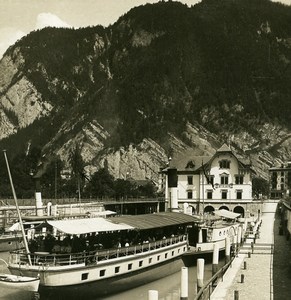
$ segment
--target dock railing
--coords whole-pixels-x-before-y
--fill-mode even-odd
[[[194,300],[203,300],[210,299],[212,293],[215,288],[220,281],[223,281],[223,276],[228,268],[232,266],[231,265],[235,257],[232,257],[230,261],[223,266],[223,267],[219,269],[219,271],[214,274],[203,286],[198,292]]]

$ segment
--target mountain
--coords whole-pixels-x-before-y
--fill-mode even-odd
[[[291,68],[291,7],[265,0],[205,0],[191,7],[173,1],[142,5],[131,10],[112,25],[106,28],[100,26],[77,29],[46,28],[29,34],[17,42],[7,50],[0,62],[0,148],[6,148],[10,153],[27,152],[33,147],[40,147],[43,156],[49,157],[58,156],[67,164],[70,151],[77,143],[80,147],[87,173],[91,174],[101,167],[106,167],[115,178],[130,176],[137,179],[149,178],[157,182],[159,169],[167,163],[168,157],[178,155],[191,147],[196,154],[211,154],[224,142],[229,143],[238,156],[250,159],[259,177],[268,178],[268,167],[290,159],[291,130]]]

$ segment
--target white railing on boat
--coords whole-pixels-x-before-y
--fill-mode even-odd
[[[71,253],[53,254],[55,253],[41,252],[29,253],[31,259],[32,265],[37,266],[44,264],[47,266],[58,266],[82,264],[90,264],[97,263],[100,261],[108,260],[120,257],[128,256],[151,251],[162,248],[182,242],[187,240],[187,235],[181,235],[177,236],[152,242],[146,243],[139,245],[118,248],[114,248],[103,250],[96,250],[87,252]],[[21,251],[14,251],[10,253],[9,264],[26,265],[28,264],[28,254]]]

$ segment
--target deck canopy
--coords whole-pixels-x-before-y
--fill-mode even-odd
[[[218,210],[214,211],[214,214],[218,216],[230,219],[234,219],[239,217],[241,215],[238,213],[230,212],[230,211],[223,209]]]
[[[200,221],[199,217],[196,217],[189,215],[181,213],[174,213],[172,212],[168,213],[163,213],[150,214],[138,215],[126,215],[118,217],[102,218],[103,217],[81,219],[63,220],[47,220],[47,223],[55,228],[60,231],[69,234],[84,234],[94,232],[118,231],[123,230],[143,230],[155,228],[161,228],[169,226],[190,224],[196,222],[196,223]]]
[[[200,217],[189,215],[182,213],[166,212],[162,212],[164,213],[159,213],[139,215],[126,215],[118,217],[111,218],[113,222],[119,222],[127,224],[140,230],[144,230],[148,229],[159,228],[176,225],[184,225],[192,223],[196,223],[200,221]]]
[[[101,217],[96,218],[75,219],[63,220],[47,220],[47,223],[63,233],[72,234],[84,234],[94,232],[120,231],[121,230],[131,230],[135,228],[127,224],[119,223],[114,223],[108,220]]]

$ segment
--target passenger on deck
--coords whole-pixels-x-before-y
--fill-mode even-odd
[[[53,236],[52,235],[50,232],[48,232],[46,238],[45,236],[44,243],[45,251],[47,252],[51,252],[55,243],[55,237]]]
[[[52,249],[52,253],[58,254],[61,253],[61,242],[58,240],[57,240],[54,245]]]

